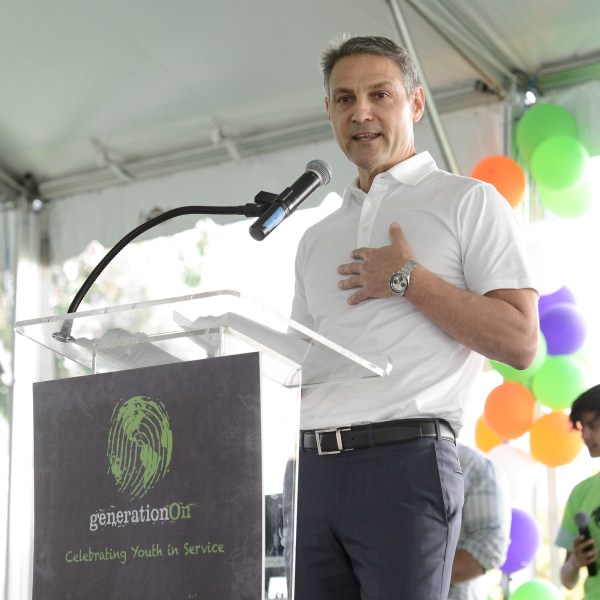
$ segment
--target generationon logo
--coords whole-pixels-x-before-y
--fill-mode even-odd
[[[191,511],[195,504],[185,504],[181,502],[172,502],[168,505],[160,507],[152,507],[148,504],[138,506],[140,508],[119,510],[100,510],[89,515],[89,531],[97,531],[99,527],[103,528],[108,527],[126,527],[130,525],[143,524],[153,524],[161,522],[165,522],[174,523],[180,520],[191,519],[192,515]]]
[[[109,465],[108,472],[113,475],[117,489],[121,493],[129,495],[130,500],[141,499],[162,480],[169,471],[173,448],[173,437],[167,412],[162,402],[143,396],[134,396],[123,402],[117,403],[112,414],[108,437],[107,454]]]
[[[112,474],[118,491],[128,495],[131,501],[142,498],[168,474],[171,461],[173,446],[173,437],[167,412],[162,402],[143,396],[134,396],[123,402],[118,402],[113,410],[108,436],[107,455],[109,465],[108,473]],[[147,524],[161,522],[174,522],[191,517],[192,504],[176,501],[160,507],[153,507],[148,504],[141,504],[135,508],[117,510],[113,507],[106,510],[100,510],[90,515],[89,524],[90,531],[96,531],[100,527],[123,527],[133,524]]]

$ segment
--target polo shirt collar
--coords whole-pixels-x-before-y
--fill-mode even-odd
[[[399,182],[410,185],[416,185],[427,175],[438,167],[428,151],[425,151],[414,155],[410,158],[399,163],[390,169],[388,173]]]
[[[400,183],[411,185],[416,185],[431,172],[437,169],[437,165],[428,151],[423,151],[399,163],[381,175],[391,177]],[[343,197],[361,199],[367,195],[358,188],[358,176],[346,187]]]

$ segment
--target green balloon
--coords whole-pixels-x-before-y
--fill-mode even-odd
[[[589,156],[585,147],[578,139],[564,135],[557,135],[547,139],[538,145],[531,158],[530,168],[532,176],[541,187],[557,190],[563,190],[574,186],[581,182],[585,175]]]
[[[548,103],[535,105],[528,110],[518,121],[516,129],[516,140],[517,146],[524,160],[529,163],[537,146],[548,138],[558,135],[565,135],[577,139],[578,135],[576,122],[574,117],[567,109],[555,104]]]
[[[541,204],[548,210],[556,216],[560,218],[575,218],[580,216],[586,212],[590,206],[593,198],[593,192],[591,184],[588,178],[585,177],[581,182],[570,188],[563,190],[554,190],[540,187],[539,192]]]
[[[534,578],[520,585],[515,591],[510,594],[510,600],[562,600],[563,596],[558,588],[550,582],[539,578]]]
[[[581,363],[570,355],[547,356],[543,364],[533,377],[531,391],[538,402],[554,410],[561,410],[568,409],[576,398],[587,389],[587,371]]]
[[[523,370],[517,370],[510,366],[500,362],[489,360],[490,365],[506,380],[520,383],[526,387],[530,387],[531,380],[534,374],[538,371],[545,361],[547,354],[547,344],[544,336],[540,331],[537,352],[531,365],[527,368]]]

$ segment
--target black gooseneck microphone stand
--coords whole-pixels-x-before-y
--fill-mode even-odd
[[[169,210],[151,219],[140,225],[127,234],[111,248],[86,279],[74,297],[68,309],[67,314],[75,313],[86,294],[102,272],[121,250],[138,236],[150,229],[166,221],[176,217],[193,214],[224,215],[242,215],[246,217],[260,217],[279,196],[273,193],[261,191],[255,197],[255,202],[240,206],[229,206],[225,207],[211,206],[186,206]],[[76,341],[71,334],[73,323],[73,319],[66,319],[59,331],[51,335],[55,340],[66,343],[72,343]]]

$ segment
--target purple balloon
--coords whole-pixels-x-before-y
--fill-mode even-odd
[[[570,289],[566,286],[564,286],[557,291],[551,294],[541,295],[538,302],[538,311],[540,316],[548,308],[558,303],[576,304],[576,300],[574,295]]]
[[[533,559],[538,548],[540,535],[538,527],[533,517],[521,509],[513,508],[510,532],[510,540],[506,559],[504,563],[499,569],[503,572],[509,574],[522,569],[528,565]]]
[[[547,345],[547,351],[548,355],[568,355],[573,353],[580,349],[586,339],[587,331],[586,325],[582,315],[575,305],[567,303],[557,303],[546,309],[540,316],[540,328],[545,338]]]

